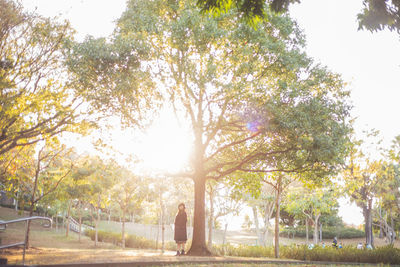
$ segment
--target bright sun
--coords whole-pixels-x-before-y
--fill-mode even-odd
[[[113,158],[118,164],[125,165],[139,174],[162,174],[178,172],[188,166],[190,156],[192,149],[192,140],[188,126],[184,122],[178,123],[174,113],[165,109],[160,112],[160,116],[156,119],[152,123],[144,133],[137,130],[120,130],[118,119],[110,119],[109,123],[115,126],[110,129],[104,129],[99,132],[95,132],[89,136],[83,137],[79,137],[73,134],[65,134],[62,141],[69,146],[73,146],[79,154],[87,153],[92,154],[96,154],[104,158]],[[113,148],[114,152],[97,151],[93,145],[93,143],[100,138],[105,143]],[[126,163],[128,158],[135,159],[134,163],[130,162]]]
[[[191,151],[192,145],[191,139],[188,131],[183,125],[179,124],[172,112],[164,112],[149,128],[141,140],[134,149],[138,158],[143,160],[142,161],[143,168],[147,171],[156,172],[166,172],[170,173],[177,172],[183,169],[188,163]]]
[[[121,158],[126,158],[132,156],[139,161],[131,166],[134,170],[143,174],[152,174],[173,173],[178,172],[187,166],[191,152],[192,144],[191,138],[187,126],[179,124],[173,112],[164,109],[143,134],[138,131],[113,131],[111,143],[115,150],[120,154]],[[116,161],[121,161],[118,156]]]

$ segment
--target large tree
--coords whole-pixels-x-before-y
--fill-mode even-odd
[[[346,93],[342,91],[342,83],[337,76],[313,64],[304,54],[304,40],[302,34],[288,17],[272,15],[256,30],[246,24],[237,24],[236,15],[230,13],[215,19],[202,16],[193,1],[128,1],[128,6],[119,21],[110,42],[104,39],[96,40],[90,39],[71,50],[71,67],[78,75],[83,73],[82,79],[89,82],[82,84],[91,88],[90,95],[105,99],[105,103],[119,103],[126,93],[132,97],[138,97],[134,103],[140,103],[141,92],[149,92],[150,85],[156,85],[159,92],[175,110],[177,115],[185,118],[191,126],[193,139],[193,150],[190,169],[179,175],[193,179],[195,190],[193,242],[188,254],[209,255],[205,238],[205,185],[207,179],[219,180],[239,170],[246,172],[260,168],[264,171],[292,171],[311,169],[319,164],[324,168],[330,168],[343,151],[343,136],[347,133],[345,119],[347,111],[345,103]],[[125,69],[108,58],[122,55],[124,60],[134,56],[139,61]],[[118,76],[117,83],[107,83],[110,71],[103,69],[104,62],[111,67],[111,74]],[[120,68],[127,73],[122,78],[118,72]],[[249,164],[257,160],[262,163],[254,165]],[[139,92],[133,96],[130,91]],[[124,54],[119,53],[122,46]],[[287,159],[290,164],[282,163]],[[128,83],[122,82],[128,77]]]

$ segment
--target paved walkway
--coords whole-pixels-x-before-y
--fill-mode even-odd
[[[188,263],[194,266],[212,264],[232,264],[234,263],[246,265],[251,264],[294,265],[309,266],[336,265],[360,265],[364,266],[369,264],[321,262],[308,262],[293,260],[283,260],[267,258],[224,257],[206,257],[184,256],[177,257],[173,251],[167,251],[163,254],[155,250],[136,250],[128,249],[124,250],[118,249],[61,249],[33,248],[27,251],[25,264],[29,266],[66,267],[123,267],[146,266],[160,266],[182,264]],[[14,249],[6,251],[0,257],[8,259],[8,264],[17,266],[22,264],[22,249]]]
[[[262,263],[266,261],[276,261],[275,259],[259,258],[225,257],[214,257],[174,256],[176,252],[172,251],[167,251],[162,255],[160,251],[150,250],[137,250],[127,249],[123,250],[119,249],[60,249],[38,248],[32,248],[27,251],[25,265],[44,265],[57,264],[57,266],[71,266],[71,264],[78,266],[111,266],[115,267],[120,266],[141,266],[159,264],[194,262],[202,263],[211,262],[225,262],[246,262],[253,261]],[[14,249],[5,251],[0,257],[8,259],[8,264],[22,264],[22,249]],[[288,260],[284,262],[297,262]],[[141,265],[133,264],[135,263],[141,263]]]

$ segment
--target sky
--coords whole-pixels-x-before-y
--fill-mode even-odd
[[[383,145],[388,147],[391,141],[396,135],[400,135],[400,125],[395,118],[400,114],[400,106],[398,102],[400,98],[400,35],[389,31],[373,33],[358,30],[357,15],[362,9],[362,0],[303,0],[300,4],[291,5],[290,14],[298,23],[305,33],[307,42],[307,52],[316,62],[341,75],[348,84],[347,89],[351,90],[351,99],[354,107],[351,114],[356,120],[354,125],[357,133],[372,128],[379,130],[383,139]],[[77,30],[76,39],[83,40],[86,35],[101,37],[111,34],[115,26],[114,21],[121,15],[125,8],[125,0],[22,0],[23,7],[49,17],[57,16],[69,20],[73,28]],[[128,153],[132,145],[142,151],[142,156],[148,159],[149,166],[157,162],[172,166],[174,161],[166,154],[159,154],[154,157],[154,150],[170,151],[176,147],[181,147],[179,151],[181,155],[188,155],[189,140],[184,136],[180,136],[171,131],[172,127],[178,128],[182,127],[172,118],[162,119],[157,121],[149,131],[149,135],[152,139],[143,140],[141,149],[132,139],[113,144],[119,149]],[[342,197],[340,200],[341,208],[339,213],[347,223],[358,225],[363,221],[360,209]],[[166,133],[169,143],[163,141],[158,133]],[[81,140],[82,148],[87,140]],[[184,156],[178,161],[184,161]],[[166,120],[170,123],[161,123]]]

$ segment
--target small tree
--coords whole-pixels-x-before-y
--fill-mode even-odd
[[[212,246],[213,238],[212,231],[216,226],[219,218],[229,215],[239,215],[241,208],[242,201],[234,191],[232,187],[227,181],[223,182],[208,181],[206,191],[208,195],[209,199],[208,230],[208,246],[211,250]],[[227,224],[224,226],[227,227]],[[225,239],[225,236],[222,238]],[[226,230],[224,234],[226,234]]]
[[[372,227],[373,219],[373,201],[378,195],[382,184],[385,184],[384,166],[382,160],[373,160],[363,152],[362,141],[354,141],[351,151],[349,162],[343,174],[343,177],[345,185],[345,190],[353,202],[362,209],[365,225],[366,243],[374,247],[373,231]],[[375,131],[367,133],[367,138],[372,138],[369,140],[375,140],[379,132]],[[379,144],[380,140],[376,143]]]
[[[145,194],[145,190],[143,186],[143,180],[126,169],[122,168],[115,174],[116,182],[114,186],[111,191],[112,200],[117,202],[120,208],[122,216],[122,228],[121,232],[122,238],[122,247],[125,248],[125,225],[126,215],[130,207],[139,205],[144,200]]]
[[[98,157],[94,157],[90,159],[90,165],[93,171],[88,178],[89,183],[88,196],[88,203],[91,208],[91,215],[95,222],[95,246],[97,246],[98,238],[98,226],[100,219],[100,213],[101,209],[104,209],[107,204],[111,199],[111,192],[110,190],[113,186],[115,176],[113,176],[117,167],[115,163],[111,161],[106,163]]]
[[[36,156],[36,159],[28,158],[24,170],[23,186],[24,188],[23,192],[30,195],[29,198],[29,216],[32,216],[37,203],[44,198],[55,191],[63,180],[72,172],[73,165],[68,155],[69,151],[64,146],[60,146],[54,140],[47,140],[45,144],[41,147],[39,149]],[[28,221],[25,239],[26,246],[28,249],[29,245],[30,221]]]
[[[290,212],[296,214],[302,214],[310,220],[314,226],[313,243],[318,245],[319,239],[319,235],[320,219],[323,214],[328,214],[332,211],[334,207],[338,205],[337,200],[336,193],[332,189],[326,188],[314,188],[310,189],[304,188],[299,188],[301,189],[296,191],[292,190],[287,197],[287,202],[286,209]]]

